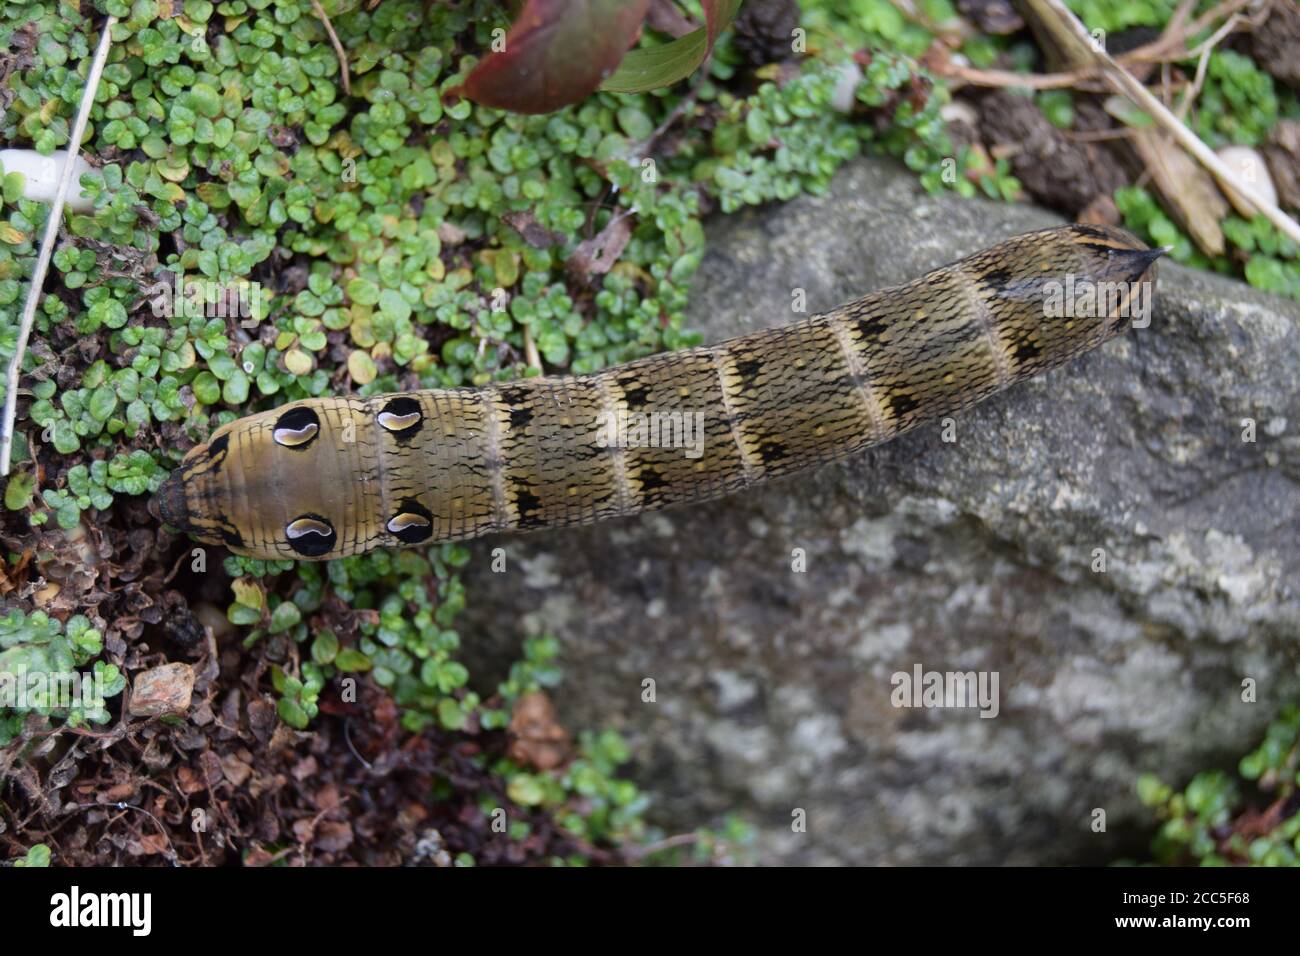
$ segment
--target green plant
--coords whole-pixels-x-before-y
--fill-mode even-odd
[[[1289,707],[1269,726],[1259,747],[1239,760],[1238,769],[1242,782],[1219,770],[1197,773],[1182,792],[1177,792],[1152,775],[1143,775],[1136,784],[1140,799],[1163,820],[1151,847],[1157,862],[1167,865],[1199,864],[1209,866],[1235,865],[1300,866],[1300,814],[1291,803],[1300,782],[1300,708]],[[1250,798],[1243,796],[1248,784],[1254,784]],[[1259,798],[1266,804],[1261,810],[1255,807]]]
[[[1168,22],[1178,4],[1175,0],[1065,0],[1066,6],[1078,15],[1084,24],[1091,29],[1100,29],[1108,33],[1116,33],[1128,28],[1138,26],[1162,26]]]
[[[1052,124],[1062,129],[1068,129],[1072,127],[1076,116],[1071,93],[1066,90],[1048,90],[1040,92],[1034,99],[1040,109]]]
[[[1209,57],[1204,86],[1196,102],[1194,131],[1210,146],[1217,147],[1230,143],[1251,146],[1260,146],[1279,117],[1279,103],[1272,77],[1257,66],[1249,57],[1231,50],[1216,50]]]
[[[1250,284],[1260,289],[1300,300],[1300,246],[1284,236],[1262,215],[1248,221],[1232,214],[1221,223],[1224,235],[1232,247],[1231,255],[1245,261],[1244,276]],[[1127,227],[1153,245],[1170,246],[1173,259],[1195,266],[1229,273],[1233,268],[1233,259],[1226,255],[1211,259],[1200,252],[1147,191],[1139,187],[1126,187],[1116,191],[1115,199]]]
[[[11,742],[22,730],[26,715],[35,714],[44,717],[57,717],[73,728],[88,723],[103,724],[110,718],[104,702],[121,692],[126,682],[116,666],[95,659],[102,653],[102,636],[84,615],[74,615],[64,624],[40,611],[24,614],[16,608],[0,619],[0,746]]]
[[[44,868],[50,866],[51,854],[49,847],[44,844],[35,844],[29,848],[26,854],[22,857],[13,861],[12,865],[17,868]]]

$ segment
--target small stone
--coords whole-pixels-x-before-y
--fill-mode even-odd
[[[849,60],[839,66],[836,84],[830,99],[831,107],[841,113],[851,113],[856,103],[856,90],[863,77],[862,71],[856,62]]]
[[[1276,205],[1278,197],[1270,173],[1268,165],[1260,153],[1248,147],[1240,146],[1229,146],[1218,150],[1217,155],[1236,175],[1241,182],[1265,200]],[[1246,218],[1251,218],[1257,213],[1254,207],[1239,191],[1223,185],[1223,191],[1235,208]]]
[[[140,674],[135,678],[129,709],[130,715],[144,717],[161,716],[171,714],[182,714],[189,709],[195,676],[191,667],[184,663],[172,663],[153,668]]]
[[[1013,5],[1009,0],[958,0],[957,4],[959,12],[971,20],[984,32],[997,35],[1008,35],[1016,32],[1025,26],[1025,22]]]
[[[963,100],[953,100],[940,108],[940,117],[949,123],[962,122],[973,127],[977,126],[979,121],[978,111],[969,103]]]

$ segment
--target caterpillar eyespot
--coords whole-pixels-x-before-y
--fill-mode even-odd
[[[844,457],[936,418],[953,414],[1009,386],[1061,365],[1120,333],[1151,307],[1155,259],[1160,256],[1120,229],[1074,224],[1015,237],[900,286],[881,290],[824,313],[708,347],[651,356],[590,375],[531,378],[477,389],[439,389],[370,398],[326,397],[239,419],[190,452],[155,497],[155,513],[169,526],[251,558],[333,559],[384,547],[467,539],[495,531],[558,527],[717,498],[760,482]]]
[[[418,431],[423,417],[419,402],[413,399],[399,396],[391,399],[378,414],[377,419],[380,425],[399,439],[409,437]]]
[[[386,529],[404,543],[412,544],[429,539],[433,530],[433,519],[431,513],[416,501],[406,499],[399,504],[399,512],[386,523]]]
[[[320,428],[319,418],[314,410],[304,406],[297,406],[284,413],[277,421],[272,433],[275,442],[286,447],[305,448],[318,435]]]
[[[285,534],[291,547],[300,554],[306,557],[319,557],[327,554],[334,545],[337,538],[336,532],[328,520],[316,514],[307,514],[294,519],[285,527]]]

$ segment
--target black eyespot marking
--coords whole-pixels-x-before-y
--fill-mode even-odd
[[[755,378],[764,365],[761,359],[753,358],[745,358],[736,360],[736,370],[739,376],[744,379],[751,379]]]
[[[397,396],[388,401],[377,416],[379,424],[400,441],[409,440],[421,429],[423,416],[421,406],[416,400],[405,396]]]
[[[397,513],[386,523],[387,530],[404,543],[413,544],[429,539],[433,532],[433,517],[427,508],[414,499],[407,498],[399,501]]]
[[[887,324],[882,317],[876,316],[872,316],[861,319],[857,322],[857,329],[862,338],[866,340],[873,340],[879,338],[886,329]]]
[[[314,441],[320,432],[320,421],[315,411],[305,406],[300,406],[289,409],[278,418],[273,430],[273,438],[276,443],[289,448],[304,449]]]
[[[515,405],[510,408],[510,427],[516,429],[521,429],[526,427],[531,421],[534,416],[533,409],[525,405]]]
[[[540,527],[542,523],[541,508],[541,500],[532,491],[530,485],[525,482],[517,482],[514,487],[514,501],[519,515],[518,528],[525,529]]]
[[[624,399],[629,409],[636,409],[645,407],[649,401],[650,387],[639,379],[629,377],[626,381],[618,381],[619,386],[623,392]]]
[[[1042,351],[1041,347],[1037,343],[1027,340],[1019,343],[1015,349],[1014,356],[1017,361],[1023,363],[1033,359],[1040,355]]]
[[[763,462],[768,464],[782,460],[788,456],[788,450],[783,444],[773,441],[768,441],[759,446],[758,452]]]
[[[667,487],[668,483],[661,472],[649,466],[640,469],[636,476],[640,482],[644,492],[648,492],[660,488]]]
[[[901,392],[894,392],[889,397],[891,415],[896,419],[900,419],[919,406],[919,401],[910,394]]]
[[[306,557],[318,557],[330,552],[337,540],[337,536],[332,524],[325,518],[312,512],[297,517],[287,525],[285,531],[291,548]]]

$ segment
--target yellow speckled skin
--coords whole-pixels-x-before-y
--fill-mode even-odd
[[[931,417],[954,412],[1091,349],[1125,328],[1132,317],[1127,298],[1093,316],[1048,316],[1044,283],[1082,282],[1128,284],[1154,281],[1154,253],[1122,231],[1079,224],[1017,237],[900,286],[886,289],[784,328],[758,332],[713,346],[653,356],[587,376],[537,378],[479,389],[430,390],[368,399],[330,398],[298,402],[228,424],[191,452],[155,499],[162,520],[206,542],[257,558],[331,559],[380,547],[463,539],[494,531],[562,526],[719,497],[766,479],[836,459],[890,438]],[[610,415],[700,413],[703,433],[696,457],[679,448],[602,442]]]

